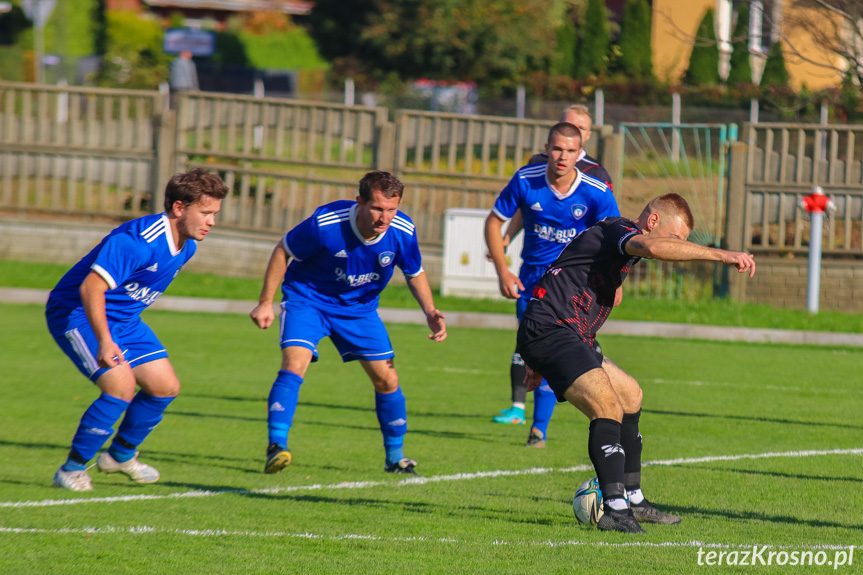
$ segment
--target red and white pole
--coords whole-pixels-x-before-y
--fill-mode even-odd
[[[819,186],[815,186],[811,195],[804,197],[801,201],[801,205],[810,215],[811,226],[810,231],[808,278],[807,291],[807,310],[812,314],[818,313],[819,307],[820,281],[822,246],[823,221],[825,213],[831,202],[828,197],[824,195],[823,189]]]

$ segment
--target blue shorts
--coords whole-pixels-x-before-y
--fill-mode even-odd
[[[547,266],[532,266],[526,269],[524,266],[520,272],[520,279],[525,288],[524,290],[519,292],[521,297],[516,300],[516,312],[517,318],[520,322],[526,309],[532,295],[533,289],[547,269]]]
[[[57,318],[47,317],[49,331],[60,348],[86,377],[95,383],[108,369],[99,366],[96,359],[98,352],[98,341],[84,314],[75,314],[69,317]],[[128,322],[109,324],[109,328],[115,342],[123,352],[126,361],[132,368],[145,363],[168,357],[168,353],[150,328],[140,319]]]
[[[386,329],[377,312],[352,313],[344,308],[338,309],[318,307],[307,300],[294,300],[281,302],[280,327],[280,348],[295,346],[307,348],[313,352],[313,362],[318,360],[317,343],[328,335],[345,362],[356,360],[374,361],[394,358],[394,352]]]

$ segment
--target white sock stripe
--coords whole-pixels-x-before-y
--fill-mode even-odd
[[[9,507],[44,507],[90,503],[108,503],[179,498],[189,498],[208,497],[226,494],[246,495],[251,494],[273,494],[289,492],[346,489],[355,489],[384,486],[424,485],[430,483],[525,475],[540,475],[554,472],[563,473],[593,470],[591,463],[565,468],[534,468],[519,470],[500,470],[425,477],[411,477],[394,483],[390,481],[370,481],[348,482],[327,485],[317,484],[254,489],[237,489],[214,491],[198,490],[162,495],[131,495],[95,498],[81,498],[57,500],[14,501],[0,502],[0,508]],[[806,457],[822,455],[863,455],[863,448],[844,448],[842,449],[793,451],[756,454],[724,455],[644,462],[642,466],[659,465],[672,465],[748,459],[760,459],[782,457]]]

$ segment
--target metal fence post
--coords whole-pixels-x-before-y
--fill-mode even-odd
[[[525,116],[526,102],[525,86],[521,84],[517,87],[517,94],[516,117],[522,120]]]
[[[680,130],[679,126],[681,122],[681,98],[679,93],[672,93],[672,147],[671,151],[672,161],[676,163],[679,162],[680,156]]]
[[[604,92],[601,88],[597,88],[594,95],[595,96],[594,115],[595,116],[594,121],[596,125],[600,126],[604,125],[605,121],[604,116]]]

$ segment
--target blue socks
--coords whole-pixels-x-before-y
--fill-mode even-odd
[[[542,384],[534,392],[534,407],[532,428],[536,428],[543,433],[543,437],[547,439],[547,429],[555,407],[557,399],[554,393],[545,381],[543,380]]]
[[[161,422],[164,412],[175,397],[154,397],[140,390],[129,405],[125,416],[111,445],[108,450],[109,454],[117,461],[122,463],[131,459],[135,456],[137,446],[141,444],[155,427]]]
[[[268,416],[267,420],[269,437],[268,444],[275,443],[284,448],[288,448],[288,434],[297,407],[299,390],[303,380],[299,375],[285,370],[280,370],[270,392],[268,400]]]
[[[73,439],[70,453],[66,463],[61,467],[65,471],[79,471],[85,469],[88,461],[93,458],[105,442],[113,433],[113,426],[130,404],[118,398],[103,393],[90,405],[81,418],[79,427]]]
[[[376,412],[383,437],[383,441],[386,452],[386,465],[391,465],[404,458],[403,449],[403,442],[404,436],[407,431],[406,410],[405,398],[400,387],[394,392],[385,394],[375,393]]]

